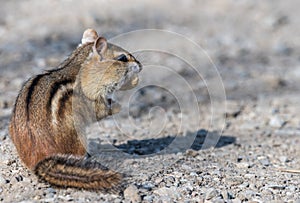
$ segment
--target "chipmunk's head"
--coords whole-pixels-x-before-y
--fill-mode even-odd
[[[90,54],[87,58],[81,69],[81,83],[82,89],[84,93],[88,98],[92,99],[96,99],[101,96],[107,99],[111,99],[111,95],[117,90],[125,90],[130,89],[134,87],[138,84],[138,73],[142,70],[142,66],[140,62],[136,60],[134,56],[127,51],[115,45],[108,43],[104,37],[98,37],[97,32],[91,29],[89,29],[84,32],[82,40],[82,44],[89,43],[89,44],[93,43],[92,50]]]

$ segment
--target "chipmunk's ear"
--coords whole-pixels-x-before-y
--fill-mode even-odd
[[[99,37],[94,43],[93,50],[94,54],[99,54],[101,57],[101,61],[103,58],[103,54],[106,52],[107,48],[107,40],[103,37]]]
[[[97,32],[93,29],[88,29],[84,31],[83,36],[81,42],[82,44],[94,42],[98,37],[98,36]]]

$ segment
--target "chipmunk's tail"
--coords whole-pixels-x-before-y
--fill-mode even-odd
[[[115,191],[116,187],[120,182],[122,178],[121,174],[110,170],[103,166],[97,162],[90,159],[83,158],[70,155],[54,155],[56,156],[51,156],[39,162],[36,166],[34,171],[39,178],[55,186],[62,187],[70,187],[81,188],[91,190],[96,190]]]

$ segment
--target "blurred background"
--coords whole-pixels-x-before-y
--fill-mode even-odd
[[[125,2],[116,0],[110,1],[92,0],[88,1],[70,0],[55,1],[49,0],[42,1],[34,0],[20,1],[16,0],[8,1],[1,0],[0,15],[0,48],[1,92],[14,87],[18,88],[24,79],[46,67],[54,67],[65,58],[79,44],[83,31],[87,28],[94,28],[102,35],[109,38],[131,31],[142,29],[161,29],[176,32],[192,40],[201,46],[208,54],[216,65],[222,77],[228,98],[235,99],[254,99],[261,94],[280,94],[284,92],[298,91],[300,74],[299,59],[300,33],[299,1],[295,0],[288,1],[272,0],[263,1],[255,0],[226,0],[222,1],[214,0],[159,1],[155,0],[147,1],[139,1],[129,0]]]
[[[72,0],[48,0],[6,1],[2,0],[0,10],[0,107],[8,109],[1,114],[9,115],[15,98],[24,81],[34,74],[40,73],[44,70],[55,67],[69,55],[80,42],[84,29],[93,28],[100,34],[110,39],[128,32],[146,29],[155,29],[169,31],[182,36],[188,40],[163,40],[141,36],[137,39],[131,39],[126,45],[126,40],[119,40],[130,51],[130,47],[143,44],[166,45],[172,50],[182,50],[185,55],[195,59],[201,70],[200,77],[187,65],[177,59],[161,54],[157,56],[146,52],[135,55],[141,62],[147,64],[155,63],[168,67],[172,67],[174,71],[192,84],[188,90],[176,82],[176,77],[146,68],[142,73],[143,81],[163,81],[179,91],[175,97],[165,92],[151,89],[141,90],[143,98],[136,97],[136,104],[132,105],[131,114],[136,117],[145,112],[157,104],[166,110],[173,108],[174,112],[178,112],[178,101],[173,101],[179,96],[189,100],[192,94],[196,96],[202,116],[202,126],[208,128],[210,121],[210,106],[211,98],[207,86],[212,86],[217,83],[220,87],[224,85],[229,111],[238,111],[248,105],[250,109],[261,101],[268,101],[265,106],[273,108],[260,108],[259,114],[269,114],[276,110],[278,105],[284,105],[285,101],[275,101],[285,98],[297,104],[300,87],[299,83],[300,75],[300,19],[298,10],[300,2],[296,0],[292,0],[288,2],[277,0],[269,1],[249,0],[199,0],[141,1],[129,0],[125,2],[120,0],[107,1],[95,0],[86,1]],[[204,50],[200,54],[189,46],[188,39],[197,44]],[[214,63],[223,83],[216,81],[216,75],[211,74]],[[221,97],[220,102],[220,116],[221,122],[225,109],[223,105],[225,97]],[[294,113],[300,111],[295,105]],[[296,120],[292,123],[298,125],[300,121]],[[268,118],[260,122],[264,123],[268,122]],[[190,112],[195,112],[195,108],[191,108]],[[195,125],[199,126],[198,120]]]

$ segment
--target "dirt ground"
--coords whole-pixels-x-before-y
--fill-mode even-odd
[[[0,201],[7,202],[271,202],[300,202],[300,49],[300,0],[283,1],[235,0],[140,1],[128,0],[101,1],[97,0],[83,1],[54,1],[46,0],[8,1],[0,0],[0,170]],[[79,43],[83,32],[87,28],[93,28],[112,42],[130,50],[144,66],[140,76],[140,85],[133,90],[118,93],[117,97],[123,105],[122,113],[106,119],[88,128],[89,152],[104,165],[126,174],[121,194],[114,194],[72,189],[59,189],[38,181],[34,174],[22,165],[8,134],[8,124],[15,99],[23,83],[31,76],[55,67],[66,58]]]

